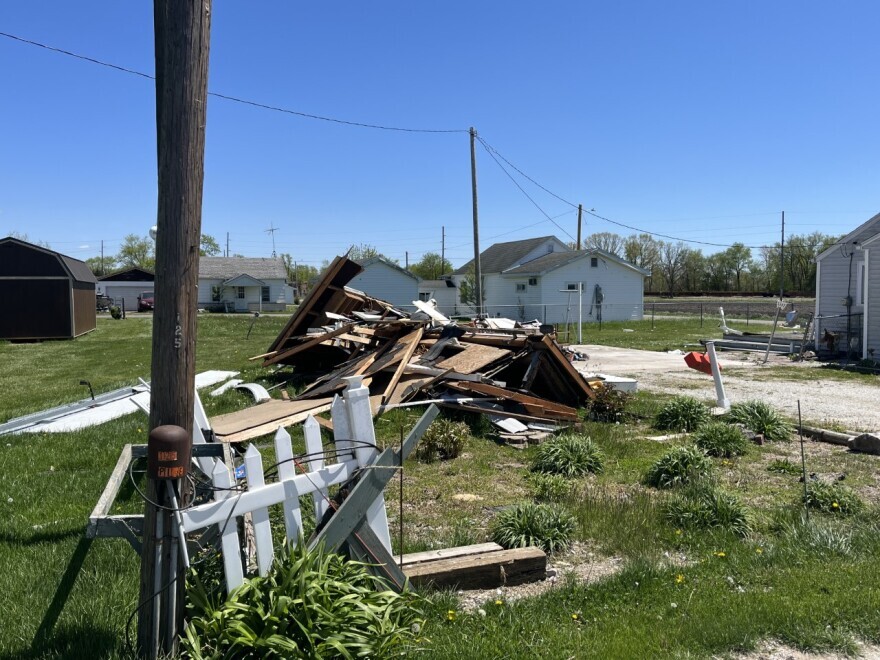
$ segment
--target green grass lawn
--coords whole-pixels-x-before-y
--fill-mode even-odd
[[[750,511],[754,531],[743,538],[728,533],[680,529],[665,520],[663,506],[671,494],[640,485],[645,471],[662,453],[688,439],[654,442],[648,420],[663,399],[641,392],[629,409],[639,414],[621,425],[586,422],[584,428],[604,454],[604,472],[575,480],[566,507],[576,516],[578,548],[618,561],[620,569],[602,580],[586,582],[561,575],[560,586],[536,597],[514,602],[491,595],[484,606],[485,615],[464,610],[455,593],[431,593],[422,643],[423,656],[441,658],[719,657],[750,649],[770,637],[798,648],[851,651],[857,642],[880,643],[880,533],[878,457],[852,454],[837,446],[808,443],[808,470],[831,480],[842,476],[868,506],[850,519],[814,513],[809,524],[800,520],[798,475],[767,471],[774,460],[799,464],[799,445],[786,443],[752,446],[744,457],[713,460],[716,484],[740,497]],[[125,442],[146,442],[146,419],[138,414],[75,433],[0,437],[0,574],[4,575],[0,592],[0,658],[125,658],[125,627],[137,598],[139,560],[125,541],[82,538],[87,519]],[[485,541],[498,509],[533,497],[529,466],[534,453],[498,445],[485,435],[486,427],[475,423],[462,457],[429,464],[410,461],[403,472],[405,552]],[[84,397],[79,379],[90,380],[98,393],[131,383],[149,373],[149,319],[101,320],[97,331],[76,341],[21,345],[0,344],[0,383],[5,387],[0,420]],[[242,370],[250,381],[271,376],[247,357],[263,352],[287,319],[261,316],[249,340],[245,340],[251,317],[200,316],[197,367]],[[605,325],[586,341],[643,348],[680,348],[682,327],[690,337],[700,335],[699,320],[650,329],[650,322]],[[376,422],[381,443],[395,443],[402,429],[410,428],[420,413],[413,410],[388,413]],[[396,552],[400,514],[396,477],[386,499]],[[244,405],[245,399],[233,393],[206,402],[212,415]],[[139,511],[143,506],[131,486],[125,486],[117,503],[117,511]]]

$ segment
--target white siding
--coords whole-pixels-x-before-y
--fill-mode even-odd
[[[537,277],[537,285],[529,285],[530,276],[509,277],[494,274],[485,276],[486,284],[484,294],[487,315],[495,317],[503,317],[522,321],[542,318],[536,310],[542,301],[541,286],[541,278]],[[517,285],[525,285],[525,291],[517,291]]]
[[[450,287],[444,284],[441,285],[427,284],[423,282],[418,285],[418,294],[427,294],[430,299],[434,299],[436,303],[438,311],[449,317],[457,315],[460,313],[459,290],[455,287]]]
[[[599,310],[593,303],[596,283],[600,286],[604,295],[601,313],[603,321],[641,320],[643,316],[643,301],[644,279],[640,273],[609,259],[598,256],[598,267],[591,267],[590,254],[564,265],[543,275],[540,282],[542,295],[541,308],[526,316],[536,317],[548,323],[560,323],[568,320],[576,323],[578,312],[578,296],[576,292],[569,294],[566,290],[567,284],[583,282],[582,317],[584,322],[595,322],[599,320]]]
[[[151,281],[146,282],[98,281],[96,290],[99,294],[103,293],[113,299],[114,304],[122,306],[123,302],[126,312],[137,311],[137,298],[142,292],[154,290],[155,283]]]
[[[851,314],[859,314],[863,312],[863,305],[858,304],[858,296],[857,285],[860,266],[864,261],[864,251],[853,249],[852,244],[848,244],[828,255],[820,261],[818,274],[816,308],[816,337],[820,348],[825,349],[826,345],[822,343],[822,338],[826,330],[838,335],[838,345],[841,351],[846,349],[847,324],[845,299],[849,295],[853,300]],[[850,338],[855,338],[859,341],[858,348],[861,352],[862,317],[853,317],[849,326]]]
[[[868,261],[867,277],[868,281],[867,337],[865,339],[865,349],[862,357],[872,357],[871,353],[873,349],[873,360],[880,360],[880,246],[876,244],[869,250],[865,250]]]
[[[368,295],[391,303],[396,306],[409,311],[414,309],[411,301],[418,300],[418,283],[417,279],[381,262],[375,262],[370,264],[357,276],[348,283],[349,287],[362,291]]]

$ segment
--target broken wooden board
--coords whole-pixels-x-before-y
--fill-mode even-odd
[[[420,327],[413,332],[401,339],[400,343],[404,348],[398,357],[399,361],[398,366],[384,392],[382,398],[382,404],[389,403],[393,393],[404,372],[406,366],[412,357],[418,344],[422,337],[424,328]]]
[[[545,416],[549,418],[560,419],[567,421],[578,421],[577,409],[544,399],[505,388],[499,387],[484,383],[468,382],[451,382],[446,385],[462,392],[479,393],[492,397],[500,397],[522,405],[526,413],[540,417]]]
[[[354,328],[354,324],[347,324],[329,332],[314,336],[309,335],[307,340],[295,345],[276,352],[265,359],[262,366],[268,366],[285,360],[300,352],[304,351],[333,338],[347,333]]]
[[[484,589],[518,585],[542,580],[546,578],[547,556],[541,549],[532,547],[507,550],[501,550],[438,560],[408,566],[404,565],[404,573],[415,586],[429,585],[462,589]]]
[[[464,350],[453,356],[438,362],[435,366],[442,369],[450,369],[460,373],[471,374],[478,372],[490,365],[511,355],[511,351],[481,344],[463,344]]]
[[[476,555],[503,550],[502,546],[493,542],[484,543],[412,553],[404,554],[401,563],[405,566],[413,566],[420,564],[459,557]]]
[[[210,423],[217,439],[222,442],[240,442],[275,432],[279,426],[287,426],[304,421],[309,416],[330,410],[332,398],[289,401],[273,399],[262,404],[231,413],[211,418]]]

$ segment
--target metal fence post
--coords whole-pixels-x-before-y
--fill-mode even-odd
[[[747,327],[749,325],[750,311],[750,303],[746,302],[746,323]]]
[[[701,301],[700,306],[700,328],[703,328],[703,304]]]
[[[652,309],[651,320],[652,324],[651,328],[653,332],[654,329],[654,325],[655,309],[656,303],[652,303]]]

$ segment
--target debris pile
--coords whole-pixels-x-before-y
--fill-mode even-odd
[[[284,365],[311,383],[292,401],[276,401],[211,420],[216,435],[225,442],[239,442],[267,432],[283,418],[286,425],[327,409],[333,397],[344,389],[347,377],[360,376],[369,390],[374,415],[396,407],[431,401],[447,408],[485,414],[502,430],[500,437],[515,443],[540,441],[543,434],[578,421],[577,407],[586,403],[602,385],[600,379],[585,379],[574,367],[550,334],[543,333],[537,323],[524,327],[503,327],[495,319],[483,326],[459,325],[440,314],[431,304],[414,301],[418,311],[411,315],[344,285],[362,270],[356,263],[338,256],[265,353],[252,359],[263,359],[263,366]]]

